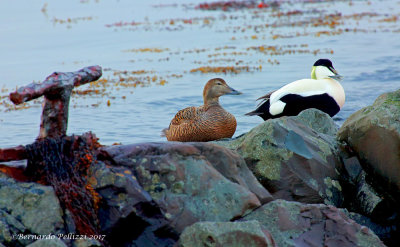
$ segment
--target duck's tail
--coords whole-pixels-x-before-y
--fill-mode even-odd
[[[266,101],[257,107],[257,109],[253,111],[247,113],[244,115],[251,116],[258,116],[264,119],[265,120],[272,118],[271,114],[269,113],[269,109],[270,103],[269,105],[269,101],[270,100]]]
[[[163,137],[166,137],[167,132],[169,129],[170,128],[166,128],[161,131],[161,135],[159,136]]]
[[[254,111],[249,112],[244,115],[248,116],[252,116],[257,115],[257,116],[263,113],[256,111],[258,110],[254,110]]]
[[[250,116],[254,116],[254,115],[262,117],[265,121],[267,116],[264,117],[264,115],[268,115],[269,109],[270,104],[269,102],[270,96],[276,91],[272,91],[270,92],[269,92],[265,95],[258,98],[257,100],[262,100],[258,105],[257,109],[251,112],[246,113],[245,115]]]

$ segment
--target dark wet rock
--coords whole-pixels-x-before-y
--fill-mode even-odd
[[[351,219],[355,221],[359,224],[367,227],[373,231],[387,246],[399,246],[399,242],[400,243],[398,234],[396,234],[397,226],[395,225],[389,225],[387,226],[381,225],[373,221],[369,218],[363,215],[352,212],[347,212],[349,211],[344,210],[344,213]]]
[[[34,242],[31,244],[27,245],[27,247],[67,247],[67,246],[64,242],[57,238],[53,239],[44,239],[38,240]]]
[[[241,137],[231,140],[218,141],[217,144],[225,146],[237,151],[246,161],[248,166],[260,182],[276,198],[307,203],[326,203],[340,206],[343,199],[339,182],[340,177],[336,168],[341,165],[338,156],[338,145],[335,137],[336,129],[335,123],[327,114],[315,109],[310,109],[302,112],[298,116],[267,120]]]
[[[364,108],[351,115],[345,122],[338,133],[338,138],[342,141],[346,142],[357,155],[360,161],[369,174],[373,174],[377,175],[375,180],[379,179],[379,184],[386,190],[400,191],[400,99],[400,90],[394,92],[384,94],[378,97],[373,105]]]
[[[367,246],[373,247],[385,246],[373,232],[365,226],[361,226],[353,220],[349,219],[343,211],[331,206],[320,204],[305,204],[280,200],[276,200],[262,206],[243,218],[241,221],[252,220],[257,220],[270,232],[277,246],[317,246],[332,247],[336,246],[340,247]]]
[[[150,243],[156,242],[161,246],[170,246],[177,240],[178,236],[173,230],[169,231],[169,221],[161,212],[159,207],[153,202],[149,193],[144,190],[129,168],[113,166],[107,167],[104,163],[100,162],[97,166],[93,167],[91,171],[90,182],[102,198],[98,214],[101,225],[102,232],[106,235],[106,239],[111,246],[122,246],[134,242],[140,246],[147,242]]]
[[[102,247],[105,246],[98,241],[93,239],[78,239],[80,240],[76,240],[72,243],[72,247]]]
[[[357,157],[354,156],[350,158],[343,159],[343,166],[347,175],[348,175],[348,181],[354,184],[358,183],[359,178],[361,173],[363,170],[359,161],[357,158]]]
[[[31,239],[25,239],[21,238],[16,240],[12,237],[21,234],[27,234],[42,235],[64,233],[64,227],[63,214],[58,200],[52,187],[48,186],[44,186],[36,183],[28,183],[16,182],[14,179],[8,178],[4,175],[0,174],[0,242],[7,244],[13,243],[16,246],[24,246],[34,241]]]
[[[243,159],[234,152],[218,145],[209,143],[148,143],[131,145],[106,147],[102,149],[99,158],[109,165],[106,167],[96,166],[92,172],[91,183],[103,198],[104,203],[100,208],[100,219],[103,231],[108,232],[109,239],[121,239],[125,242],[133,241],[137,245],[163,241],[162,247],[172,245],[184,228],[198,221],[228,221],[240,217],[261,205],[261,201],[266,202],[273,199],[270,195],[257,181],[247,168]],[[131,239],[123,239],[126,234]]]
[[[347,183],[343,184],[347,192],[346,207],[350,210],[367,216],[372,222],[384,228],[377,233],[388,246],[399,246],[400,242],[399,232],[400,226],[400,123],[400,89],[394,92],[383,94],[377,98],[373,105],[364,108],[351,115],[345,122],[338,133],[338,139],[343,142],[344,150],[341,155],[346,157],[344,160],[345,173],[348,176]]]
[[[376,210],[380,210],[379,206],[384,200],[381,194],[377,192],[371,184],[367,180],[367,173],[362,167],[357,157],[353,157],[347,158],[343,158],[343,168],[341,174],[342,178],[342,182],[341,184],[344,191],[347,191],[343,194],[345,198],[343,206],[351,211],[360,213],[366,216],[371,217],[375,214]]]
[[[257,221],[253,220],[254,221],[234,222],[199,222],[187,227],[181,235],[177,247],[192,247],[215,246],[221,246],[240,247],[244,246],[249,247],[267,247],[276,246],[274,241],[270,233]]]
[[[356,205],[357,211],[369,216],[373,216],[375,210],[379,210],[378,205],[384,200],[380,196],[375,190],[366,180],[366,174],[363,170],[362,173],[360,177],[357,185],[356,198],[354,201]]]

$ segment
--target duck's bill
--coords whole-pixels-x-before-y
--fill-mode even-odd
[[[330,70],[335,74],[332,76],[328,76],[331,78],[339,81],[343,79],[343,78],[344,77],[339,74],[338,73],[334,68],[330,68]]]
[[[227,95],[238,95],[242,94],[242,93],[230,87],[228,88],[231,90],[228,94],[227,92]]]
[[[339,81],[343,79],[343,76],[339,75],[340,74],[336,74],[332,76],[328,76],[331,78]]]

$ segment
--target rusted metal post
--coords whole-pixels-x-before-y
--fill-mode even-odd
[[[42,139],[48,137],[54,138],[63,136],[66,134],[68,122],[68,109],[71,93],[74,87],[82,85],[89,82],[94,81],[100,78],[102,74],[102,70],[100,66],[93,66],[89,67],[86,67],[76,72],[55,72],[49,76],[41,83],[32,83],[24,87],[19,88],[18,90],[10,94],[11,101],[15,104],[20,104],[42,96],[44,96],[43,108],[38,139]]]
[[[9,148],[4,149],[0,149],[0,160],[1,162],[5,162],[9,161],[25,159],[26,157],[25,147],[21,145],[20,146]]]
[[[55,72],[49,76],[41,83],[32,83],[26,86],[20,88],[16,91],[10,94],[10,100],[15,104],[20,104],[34,99],[39,97],[44,96],[43,109],[41,119],[39,135],[37,138],[39,140],[47,137],[54,138],[61,137],[66,135],[68,120],[68,110],[71,93],[73,88],[96,80],[100,78],[102,74],[102,70],[100,66],[89,66],[75,72]],[[25,147],[23,146],[19,146],[14,148],[0,149],[0,161],[20,160],[26,158]]]

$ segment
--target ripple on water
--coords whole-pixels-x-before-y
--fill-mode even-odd
[[[194,8],[204,0],[165,0],[162,5],[156,7],[146,1],[132,0],[98,1],[74,1],[70,2],[38,0],[11,1],[2,7],[0,12],[0,26],[4,43],[0,48],[0,72],[2,83],[0,103],[6,100],[5,96],[15,87],[42,80],[53,71],[74,71],[88,65],[99,64],[104,68],[102,94],[74,96],[71,102],[68,134],[92,131],[99,137],[102,144],[164,141],[159,132],[167,126],[177,111],[186,107],[203,105],[202,92],[206,81],[215,77],[224,78],[230,86],[240,91],[244,95],[220,97],[221,105],[236,116],[238,124],[236,136],[242,134],[262,122],[262,118],[243,116],[257,106],[257,98],[292,81],[303,78],[309,78],[311,66],[318,58],[328,58],[332,60],[336,69],[345,76],[342,84],[346,93],[346,104],[334,119],[338,125],[355,111],[372,103],[379,94],[399,88],[400,69],[399,29],[394,17],[399,14],[393,4],[399,5],[400,0],[364,1],[280,1],[279,7],[259,9],[201,10]],[[5,111],[5,104],[0,105],[0,147],[31,143],[38,134],[41,110],[38,102],[37,107],[15,111]],[[219,73],[204,73],[204,67]],[[248,68],[248,72],[238,71],[233,68]],[[224,73],[224,68],[228,71],[235,71],[239,73]],[[81,90],[98,88],[83,86]]]

